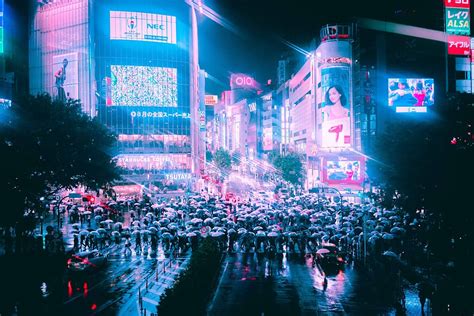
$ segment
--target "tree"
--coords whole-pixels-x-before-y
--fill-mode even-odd
[[[301,158],[298,154],[294,153],[290,153],[284,156],[280,155],[274,156],[273,160],[273,164],[276,169],[280,171],[283,179],[295,185],[298,184],[302,184],[304,177],[304,172],[302,163]]]
[[[18,103],[12,104],[11,108],[4,110],[4,116],[0,128],[0,145],[2,156],[2,180],[0,186],[0,195],[5,211],[0,218],[1,224],[6,225],[12,225],[22,216],[25,209],[34,209],[38,207],[41,198],[53,195],[63,189],[70,189],[82,185],[92,190],[97,190],[109,183],[119,178],[119,170],[112,158],[111,148],[116,140],[115,136],[95,118],[91,118],[82,112],[80,102],[69,100],[65,103],[51,99],[49,95],[43,95],[23,97]]]
[[[472,186],[471,182],[474,176],[474,168],[472,168],[474,149],[473,127],[474,123],[474,96],[469,94],[458,94],[447,96],[446,102],[440,102],[437,106],[430,109],[435,112],[431,118],[422,120],[418,117],[413,119],[403,119],[387,128],[387,132],[379,137],[376,144],[375,162],[371,161],[368,165],[370,175],[377,178],[383,185],[387,199],[402,207],[408,212],[413,212],[417,209],[423,208],[441,219],[443,228],[438,234],[445,234],[445,239],[472,240],[472,227],[474,219],[470,197],[472,193]],[[396,190],[399,198],[393,200],[393,194]]]
[[[216,166],[220,171],[220,172],[224,174],[228,174],[231,169],[231,157],[228,151],[222,148],[220,148],[215,152],[214,157],[214,161],[216,165]]]
[[[213,155],[211,151],[206,150],[206,161],[208,162],[212,162],[213,160]]]

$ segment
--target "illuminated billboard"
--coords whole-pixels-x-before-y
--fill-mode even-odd
[[[321,83],[323,98],[321,105],[321,112],[322,122],[321,126],[322,140],[322,147],[349,147],[351,144],[351,112],[350,75],[350,68],[346,66],[336,66],[322,69],[321,74],[322,78]]]
[[[179,170],[191,170],[191,159],[190,155],[184,154],[121,154],[116,157],[117,165],[123,168],[128,169],[156,170],[173,171],[175,172]]]
[[[205,95],[205,103],[204,101],[205,105],[207,105],[212,106],[217,104],[218,102],[218,96],[216,95]]]
[[[152,67],[144,66],[133,66],[111,65],[111,76],[112,80],[111,87],[111,91],[112,105],[117,106],[146,106],[169,107],[177,107],[177,100],[178,96],[177,85],[177,68]]]
[[[54,79],[55,95],[58,99],[63,100],[70,98],[75,99],[79,99],[79,95],[78,72],[78,53],[67,53],[69,54],[53,55],[53,71]]]
[[[470,0],[445,0],[445,7],[449,7],[464,8],[470,8]]]
[[[154,42],[176,44],[176,18],[177,17],[150,13],[137,12],[119,11],[110,11],[110,40],[130,40]]]
[[[446,8],[446,32],[451,34],[470,35],[470,15],[469,8]]]
[[[468,36],[448,35],[448,54],[451,55],[466,55],[466,56],[470,55],[471,40],[472,39]]]
[[[0,53],[1,55],[4,51],[4,0],[0,0]]]
[[[333,184],[356,184],[360,185],[363,181],[364,177],[363,172],[364,168],[365,168],[363,160],[325,160],[324,179],[326,183]]]
[[[248,75],[240,73],[236,74],[232,74],[230,80],[230,85],[232,90],[237,89],[259,90],[260,86],[258,82],[252,77]]]
[[[388,105],[395,108],[396,112],[401,113],[407,113],[411,112],[426,113],[428,107],[434,104],[434,79],[426,79],[416,78],[412,79],[400,78],[388,78]]]
[[[267,128],[263,128],[263,150],[265,151],[269,151],[273,149],[273,131],[272,127],[265,127]]]

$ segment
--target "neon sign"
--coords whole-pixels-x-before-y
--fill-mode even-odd
[[[151,118],[177,118],[190,119],[191,115],[190,113],[180,112],[169,113],[165,112],[157,111],[131,111],[130,114],[132,118],[136,117]]]

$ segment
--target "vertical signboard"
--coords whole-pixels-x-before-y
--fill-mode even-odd
[[[1,55],[4,51],[4,11],[4,0],[0,0],[0,53]]]
[[[470,0],[445,0],[445,7],[454,8],[465,8],[469,9],[470,7]]]
[[[446,32],[450,34],[470,35],[470,12],[469,8],[446,8]]]
[[[351,144],[351,109],[350,80],[350,68],[346,66],[336,66],[322,69],[321,74],[322,78],[321,85],[323,96],[321,107],[321,114],[322,120],[321,131],[322,147],[349,147]]]
[[[471,38],[467,36],[449,35],[448,36],[448,54],[451,55],[470,55],[470,48]]]

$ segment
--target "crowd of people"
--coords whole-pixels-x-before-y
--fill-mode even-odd
[[[160,243],[165,251],[185,251],[190,247],[196,246],[202,238],[209,236],[218,240],[224,249],[231,252],[239,251],[245,252],[314,254],[325,243],[334,244],[348,261],[363,254],[384,253],[388,256],[397,256],[403,252],[402,240],[408,229],[417,225],[417,221],[412,221],[398,210],[384,210],[370,203],[362,204],[345,203],[341,205],[331,202],[326,198],[307,194],[280,201],[269,201],[262,198],[242,201],[236,206],[218,198],[207,198],[202,196],[182,197],[172,199],[150,201],[138,199],[92,206],[87,210],[79,212],[77,207],[69,204],[69,220],[73,223],[74,248],[78,250],[92,248],[100,249],[108,246],[134,244],[134,250],[138,253],[156,253]],[[366,234],[364,239],[364,225]]]

